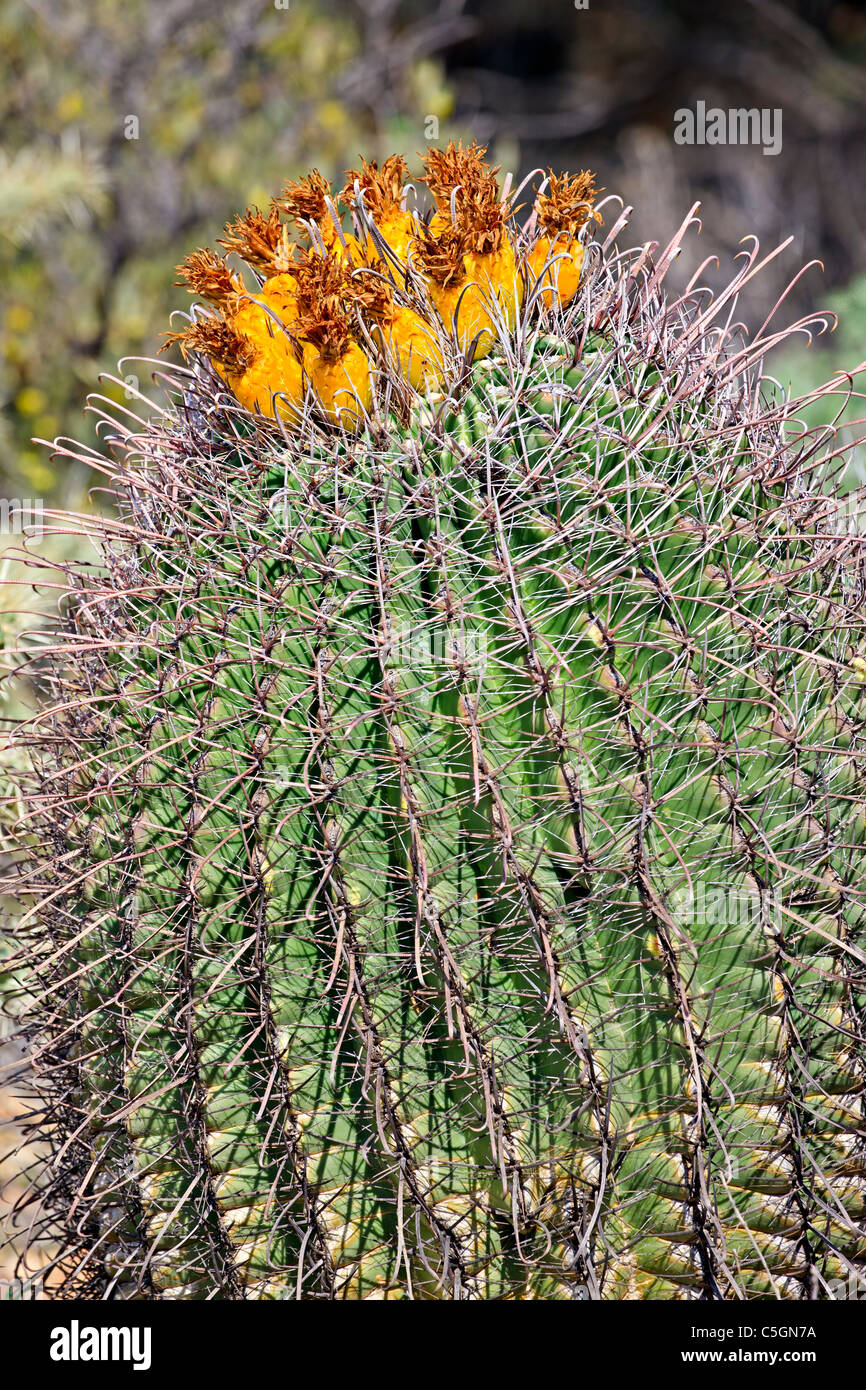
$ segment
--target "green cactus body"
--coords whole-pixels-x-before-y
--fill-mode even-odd
[[[54,1058],[66,1088],[58,1133],[80,1193],[69,1237],[79,1254],[75,1276],[94,1297],[347,1299],[820,1298],[864,1263],[863,1053],[864,647],[862,571],[811,481],[818,464],[785,441],[785,404],[753,405],[760,389],[748,371],[726,373],[716,340],[668,312],[650,272],[597,258],[571,308],[532,312],[444,390],[345,433],[310,420],[294,433],[233,405],[205,364],[174,380],[181,393],[169,414],[122,438],[121,516],[99,575],[78,577],[53,668],[57,690],[31,795],[52,850],[40,870],[40,975],[54,991]]]

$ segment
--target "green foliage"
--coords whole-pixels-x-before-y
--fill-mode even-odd
[[[10,158],[0,155],[0,236],[18,251],[41,228],[54,227],[66,221],[79,222],[89,213],[100,210],[105,201],[99,167],[88,164],[84,159],[61,153],[52,158],[29,148]]]

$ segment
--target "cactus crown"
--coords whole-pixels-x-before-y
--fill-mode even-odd
[[[796,426],[797,409],[760,374],[770,337],[738,338],[731,306],[759,265],[755,247],[717,302],[702,290],[668,300],[664,281],[688,223],[660,254],[594,242],[593,179],[552,177],[526,229],[518,229],[475,145],[426,157],[436,209],[426,222],[404,209],[400,160],[350,173],[352,230],[337,228],[321,174],[290,184],[273,209],[235,220],[221,243],[259,273],[253,289],[208,250],[184,261],[183,280],[212,307],[180,334],[188,365],[161,371],[170,403],[145,419],[107,416],[110,456],[87,459],[112,481],[119,513],[101,525],[99,568],[71,566],[55,641],[30,655],[45,699],[19,738],[29,751],[16,887],[31,898],[12,971],[30,998],[39,1092],[31,1121],[55,1158],[23,1205],[33,1249],[53,1241],[64,1291],[99,1298],[821,1298],[863,1262],[866,760],[864,581],[861,539],[840,527],[832,442]],[[295,249],[282,216],[309,233]]]
[[[493,339],[490,329],[498,315],[513,325],[530,276],[534,280],[546,266],[517,260],[512,249],[514,208],[500,195],[495,170],[486,165],[483,147],[452,142],[445,150],[428,150],[423,177],[437,205],[432,220],[422,220],[403,207],[407,165],[401,156],[388,157],[381,166],[362,160],[360,169],[347,171],[345,186],[336,196],[319,170],[288,184],[266,213],[252,208],[229,224],[219,244],[265,278],[258,312],[236,313],[245,291],[239,277],[208,249],[192,253],[180,268],[190,291],[216,305],[230,332],[192,325],[185,335],[169,337],[186,352],[208,350],[208,342],[219,344],[224,355],[213,359],[240,379],[258,356],[260,369],[253,397],[245,379],[236,388],[242,403],[274,415],[272,393],[287,392],[301,410],[309,394],[332,423],[357,430],[367,408],[367,393],[395,362],[393,351],[368,364],[367,355],[377,356],[372,328],[393,315],[394,290],[435,340],[468,323],[475,357],[485,356]],[[540,227],[567,226],[575,237],[592,212],[594,184],[588,173],[560,181],[551,173],[549,190],[537,203]],[[345,366],[341,408],[332,405],[310,365],[302,378],[286,383],[285,361],[270,349],[275,332],[283,334],[301,358],[305,342],[315,349],[322,365]],[[281,272],[293,279],[292,295],[277,306],[269,292]],[[402,244],[383,264],[375,243],[386,239],[398,225]],[[312,246],[291,243],[284,214],[303,230]],[[250,340],[249,353],[228,356],[230,333]],[[344,233],[336,218],[347,208],[355,224],[355,233]],[[427,361],[423,374],[425,388],[440,374]],[[578,277],[582,249],[567,251]],[[470,295],[457,301],[442,294],[466,289]],[[560,304],[573,297],[559,289]],[[353,363],[344,361],[352,348]]]

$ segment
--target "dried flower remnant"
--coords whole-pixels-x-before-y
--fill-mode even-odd
[[[462,275],[467,285],[465,293],[453,294],[461,275],[458,269],[443,282],[431,268],[432,283],[441,287],[431,292],[446,323],[453,327],[464,350],[476,339],[475,357],[483,357],[490,351],[500,331],[513,332],[522,298],[522,283],[518,272],[514,249],[507,228],[507,212],[501,198],[494,170],[484,162],[484,149],[475,142],[467,148],[451,141],[444,151],[429,150],[425,157],[425,179],[438,206],[430,223],[430,237],[423,241],[419,255],[428,268],[435,267],[435,250],[431,243],[437,236],[451,241],[450,253],[454,261],[462,255]]]
[[[254,361],[255,351],[249,340],[221,318],[209,317],[195,322],[182,332],[165,334],[166,346],[177,343],[186,359],[192,352],[207,356],[223,376],[241,378]]]
[[[258,208],[251,208],[226,225],[223,236],[217,240],[228,254],[235,254],[266,278],[277,268],[276,261],[284,249],[285,229],[279,204],[272,201],[267,214],[263,214]],[[289,269],[286,264],[281,269]]]
[[[243,282],[239,275],[231,271],[224,259],[206,247],[192,252],[176,267],[182,278],[178,283],[186,283],[190,292],[211,302],[223,306],[235,301],[244,291]]]
[[[314,224],[325,248],[338,257],[355,261],[363,258],[357,241],[353,235],[344,231],[336,219],[339,215],[339,205],[328,182],[318,169],[314,169],[300,180],[287,182],[281,196],[275,201],[305,235],[309,237],[308,224]]]

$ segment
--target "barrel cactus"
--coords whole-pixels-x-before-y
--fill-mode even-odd
[[[86,457],[110,481],[118,510],[88,525],[99,563],[71,566],[56,637],[30,657],[43,699],[18,739],[28,750],[18,885],[26,900],[17,970],[29,970],[41,1103],[33,1121],[54,1158],[37,1184],[32,1240],[59,1236],[65,1292],[119,1299],[810,1299],[831,1297],[864,1263],[864,680],[866,668],[862,542],[832,482],[833,449],[796,425],[797,407],[760,372],[769,337],[738,337],[731,310],[758,256],[755,251],[723,294],[667,297],[664,276],[678,248],[618,250],[623,218],[603,235],[592,176],[550,177],[532,190],[503,191],[476,145],[426,153],[427,214],[400,158],[361,166],[338,193],[316,172],[227,227],[221,253],[195,251],[180,269],[197,299],[178,341],[185,364],[159,368],[168,403],[151,413],[107,408],[107,457]]]

